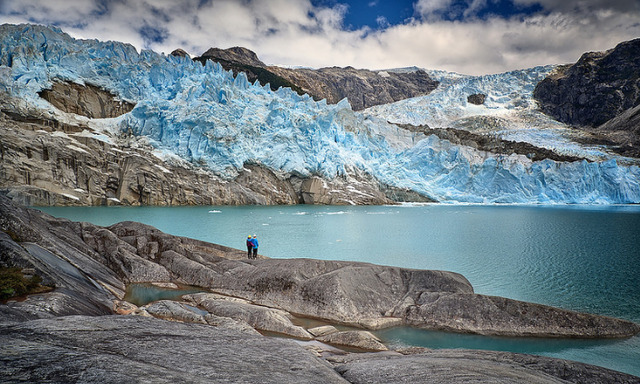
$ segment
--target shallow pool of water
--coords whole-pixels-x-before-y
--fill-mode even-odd
[[[207,292],[207,290],[200,287],[186,286],[181,286],[176,289],[161,287],[147,283],[128,284],[124,300],[134,304],[138,306],[142,306],[155,301],[162,300],[179,300],[182,295],[203,292]]]

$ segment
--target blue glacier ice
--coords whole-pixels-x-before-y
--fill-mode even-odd
[[[58,79],[83,84],[92,84],[108,89],[123,99],[136,103],[136,107],[122,118],[109,120],[104,123],[112,134],[147,137],[159,154],[175,155],[198,166],[206,167],[224,178],[233,179],[246,163],[262,164],[282,176],[319,176],[329,179],[351,175],[357,170],[366,172],[384,184],[410,189],[444,202],[497,203],[569,203],[610,204],[640,203],[640,168],[605,154],[599,161],[566,163],[548,160],[533,162],[521,155],[500,156],[449,143],[436,137],[409,132],[387,122],[393,114],[399,122],[457,123],[477,115],[498,116],[502,124],[497,131],[513,132],[528,131],[521,118],[515,118],[508,113],[530,113],[533,107],[530,90],[551,69],[545,67],[486,77],[482,89],[473,86],[479,82],[461,75],[466,85],[448,76],[461,95],[480,90],[489,95],[486,106],[473,106],[451,103],[452,97],[444,86],[429,99],[413,99],[380,107],[378,111],[353,112],[346,99],[333,106],[297,94],[289,89],[271,90],[268,85],[250,84],[242,73],[235,77],[219,65],[209,62],[205,66],[188,60],[144,50],[139,52],[132,46],[124,43],[74,39],[56,28],[33,25],[1,25],[0,30],[0,106],[6,110],[26,111],[59,118],[69,118],[38,96],[38,92],[51,86]],[[422,110],[411,104],[428,105]]]

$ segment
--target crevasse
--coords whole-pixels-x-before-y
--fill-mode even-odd
[[[455,146],[434,136],[411,133],[386,122],[389,115],[411,116],[412,122],[433,120],[446,121],[451,109],[444,108],[445,98],[426,108],[415,108],[416,100],[379,107],[387,113],[354,113],[346,99],[335,105],[318,102],[287,89],[273,91],[266,85],[250,84],[242,73],[235,77],[217,64],[209,62],[204,66],[188,59],[162,55],[151,51],[137,52],[133,46],[124,43],[74,39],[55,28],[32,25],[1,25],[0,30],[0,91],[4,93],[3,108],[20,108],[20,102],[45,112],[54,108],[38,96],[38,92],[49,87],[54,80],[88,83],[108,89],[122,98],[136,103],[136,107],[122,119],[114,121],[112,129],[147,137],[158,149],[209,168],[224,178],[234,178],[246,162],[258,163],[284,174],[305,176],[319,175],[329,179],[349,173],[352,168],[362,169],[388,185],[412,189],[440,201],[486,203],[640,203],[640,171],[637,166],[620,164],[615,159],[593,162],[560,163],[549,160],[533,162],[523,156],[498,156],[461,146]],[[532,69],[485,80],[485,87],[495,86],[488,105],[498,108],[517,99],[516,107],[528,107],[528,96],[509,97],[504,79],[519,75],[526,84],[539,80],[543,71]]]

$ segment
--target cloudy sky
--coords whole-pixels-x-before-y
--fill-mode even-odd
[[[0,23],[28,23],[51,24],[58,26],[74,37],[128,42],[139,48],[168,53],[180,47],[196,57],[211,47],[244,46],[256,52],[261,60],[269,64],[308,66],[312,67],[339,66],[374,69],[413,66],[431,69],[442,69],[468,74],[487,74],[548,64],[575,62],[583,52],[609,49],[623,41],[640,37],[640,0],[44,0],[0,0]]]

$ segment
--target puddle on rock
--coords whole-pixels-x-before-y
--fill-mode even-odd
[[[179,300],[181,296],[192,293],[209,292],[205,288],[193,286],[178,286],[178,289],[172,288],[162,287],[149,283],[135,283],[127,286],[126,293],[124,299],[126,301],[134,304],[137,306],[142,306],[154,301],[163,300]]]

